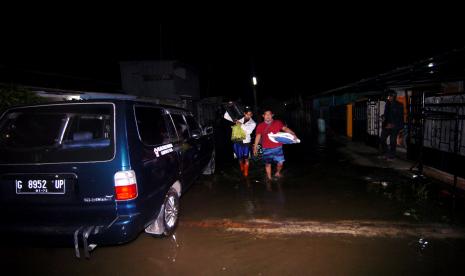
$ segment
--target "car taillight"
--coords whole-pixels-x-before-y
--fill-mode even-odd
[[[134,171],[132,170],[128,170],[130,171],[119,171],[114,175],[116,200],[129,200],[133,199],[137,197],[137,186],[136,175]]]

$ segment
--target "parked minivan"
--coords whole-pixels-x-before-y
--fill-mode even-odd
[[[63,238],[75,244],[76,256],[80,257],[79,246],[82,245],[87,258],[90,250],[101,244],[119,244],[134,240],[142,230],[152,235],[161,236],[171,234],[177,225],[179,213],[179,198],[202,172],[209,174],[214,172],[215,155],[212,128],[204,129],[198,124],[191,113],[183,109],[134,100],[89,100],[44,104],[11,108],[0,117],[0,207],[2,211],[0,230],[4,237],[9,235]]]

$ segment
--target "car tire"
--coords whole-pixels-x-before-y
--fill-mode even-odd
[[[162,206],[156,220],[148,226],[145,230],[146,233],[151,235],[157,237],[169,236],[173,234],[177,226],[179,218],[179,196],[177,192],[174,188],[170,188],[170,189],[166,195]]]
[[[210,160],[206,167],[204,169],[202,173],[205,175],[211,175],[215,173],[216,162],[215,157],[215,149],[212,153]]]

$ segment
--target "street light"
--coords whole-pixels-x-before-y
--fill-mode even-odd
[[[254,75],[252,78],[253,85],[256,86],[257,84],[257,79]]]
[[[257,105],[257,94],[256,89],[257,83],[258,85],[257,79],[254,75],[252,78],[253,88],[254,104],[254,114],[258,115],[257,110],[258,112]]]

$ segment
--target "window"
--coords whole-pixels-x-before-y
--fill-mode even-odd
[[[183,115],[179,114],[171,114],[171,116],[175,125],[176,130],[179,138],[181,140],[187,140],[189,137],[189,133],[187,125],[184,119]]]
[[[53,146],[58,142],[58,138],[64,121],[66,118],[66,114],[59,114],[36,112],[14,112],[7,114],[1,130],[1,141],[3,145],[13,149],[25,149],[29,148]]]
[[[79,115],[71,116],[68,124],[68,130],[63,140],[65,144],[68,141],[85,140],[89,140],[108,139],[110,135],[110,119],[108,116],[96,115],[92,115]]]
[[[109,160],[114,156],[113,117],[113,104],[59,104],[33,107],[17,108],[11,110],[2,117],[0,123],[0,163],[7,164],[41,163],[84,162]]]
[[[170,140],[171,142],[175,142],[178,141],[178,138],[176,130],[173,122],[170,115],[168,114],[164,114],[165,119],[167,123],[166,125],[167,125],[168,132],[170,136]]]
[[[185,116],[190,132],[191,136],[194,133],[201,133],[201,129],[199,124],[197,122],[192,115],[187,115],[189,116]]]
[[[171,74],[155,74],[151,75],[144,75],[142,76],[144,81],[156,81],[167,80],[171,80],[173,79],[173,75]]]
[[[139,135],[143,143],[149,145],[155,145],[167,143],[170,141],[170,137],[166,127],[166,124],[164,119],[163,110],[158,108],[146,107],[139,107],[135,106],[135,111]]]

